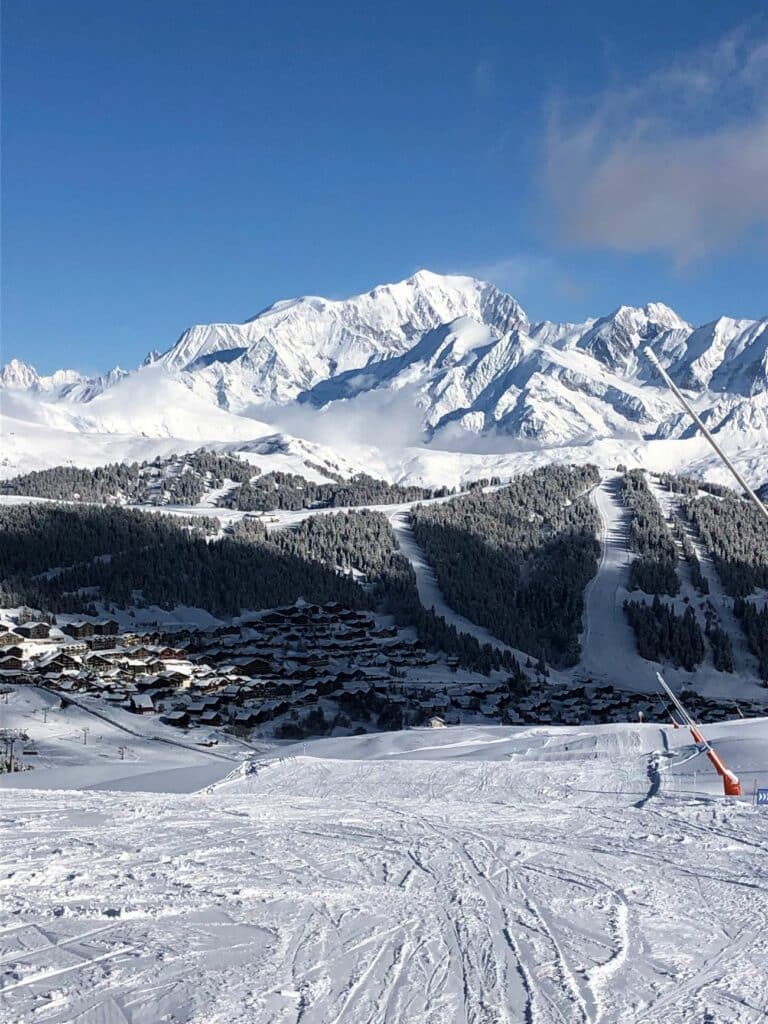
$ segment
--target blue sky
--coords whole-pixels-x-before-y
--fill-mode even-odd
[[[192,322],[244,319],[278,298],[310,293],[341,297],[407,276],[419,267],[484,275],[514,293],[533,317],[574,320],[609,311],[619,304],[664,300],[689,319],[701,323],[722,313],[754,317],[768,314],[768,28],[762,3],[538,3],[324,3],[253,4],[250,0],[163,0],[99,3],[87,0],[5,0],[3,23],[3,360],[20,357],[46,372],[64,364],[91,372],[138,363],[150,348],[165,349]]]

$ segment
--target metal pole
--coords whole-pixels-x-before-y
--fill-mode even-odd
[[[768,523],[768,509],[749,486],[729,458],[722,449],[661,364],[650,346],[645,346],[644,351],[647,357],[659,373],[667,385],[693,420],[699,430],[738,482],[740,486]]]

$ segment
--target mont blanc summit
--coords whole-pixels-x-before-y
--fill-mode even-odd
[[[279,301],[242,323],[216,323],[191,326],[163,353],[152,350],[142,365],[129,373],[117,368],[91,380],[69,369],[44,376],[15,359],[0,374],[9,414],[15,418],[14,449],[22,456],[36,426],[83,434],[216,442],[251,439],[279,431],[296,409],[294,433],[313,435],[315,423],[340,423],[378,403],[396,414],[401,404],[418,413],[421,433],[410,440],[425,451],[461,451],[486,444],[497,451],[517,445],[576,446],[585,452],[600,442],[637,445],[687,438],[691,431],[641,351],[649,343],[677,383],[688,390],[700,414],[724,442],[740,449],[760,440],[768,427],[768,321],[724,318],[695,327],[660,301],[640,307],[622,306],[606,315],[577,324],[532,321],[514,298],[488,283],[467,276],[441,275],[423,270],[406,279],[342,301],[309,296]],[[678,460],[670,448],[665,458]]]

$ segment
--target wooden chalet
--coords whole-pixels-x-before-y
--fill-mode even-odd
[[[261,658],[248,658],[243,660],[238,659],[235,664],[239,673],[249,676],[254,676],[268,674],[272,674],[272,665],[271,661]]]
[[[92,623],[85,621],[79,621],[64,624],[59,627],[63,633],[76,639],[84,639],[94,636],[94,628]]]
[[[153,713],[155,709],[152,697],[148,694],[144,693],[142,694],[136,694],[130,697],[130,707],[133,712],[139,714],[144,714]]]
[[[31,622],[33,621],[16,626],[15,631],[19,637],[29,640],[36,640],[47,639],[50,635],[51,625],[45,621]]]
[[[190,723],[189,717],[186,711],[180,710],[175,710],[164,713],[160,719],[162,723],[181,728],[186,728]]]
[[[119,625],[117,621],[113,619],[103,619],[105,620],[100,620],[93,624],[93,634],[100,636],[114,636],[118,634],[119,629]]]
[[[45,672],[61,672],[79,669],[81,666],[80,660],[63,650],[46,654],[38,660],[35,667],[40,671]]]

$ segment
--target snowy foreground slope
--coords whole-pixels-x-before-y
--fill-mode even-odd
[[[757,1022],[768,1014],[768,891],[768,816],[745,801],[723,801],[713,774],[682,732],[651,724],[539,729],[457,727],[301,743],[195,795],[4,790],[0,1020],[94,1024],[298,1022],[451,1024],[455,1022]],[[768,719],[712,726],[708,734],[745,782],[768,785]]]

